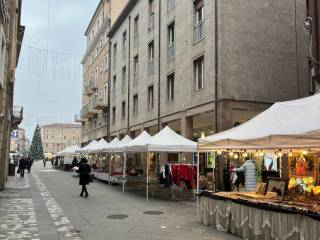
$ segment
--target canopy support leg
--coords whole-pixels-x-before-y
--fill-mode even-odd
[[[199,189],[200,185],[199,184],[200,172],[199,165],[200,165],[199,161],[200,157],[199,156],[199,152],[197,152],[197,218],[199,222]]]
[[[122,185],[123,189],[123,194],[125,191],[125,186],[126,172],[126,160],[127,156],[126,152],[124,152],[123,157],[124,157],[123,164],[123,176],[122,183],[123,187]]]

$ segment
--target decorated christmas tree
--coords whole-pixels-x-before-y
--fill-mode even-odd
[[[30,147],[29,156],[32,160],[38,160],[43,159],[43,151],[40,128],[39,125],[37,125],[33,136],[32,142]]]

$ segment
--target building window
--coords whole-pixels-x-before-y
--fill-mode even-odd
[[[139,15],[137,15],[134,20],[134,46],[135,48],[138,47],[139,43]]]
[[[109,67],[109,53],[107,53],[105,57],[105,71],[107,71]]]
[[[175,6],[175,0],[167,0],[167,12],[170,12]]]
[[[124,120],[125,119],[126,111],[126,102],[124,101],[122,102],[121,115],[121,119]]]
[[[148,74],[151,75],[149,74],[154,74],[154,41],[151,41],[148,45]]]
[[[122,59],[124,60],[126,57],[127,41],[127,34],[126,30],[123,34],[122,39]]]
[[[154,21],[155,5],[155,1],[153,0],[149,0],[149,16],[148,27],[148,31],[150,32],[154,30]]]
[[[174,58],[175,54],[175,21],[174,21],[168,25],[168,46],[167,53],[168,61],[169,61]]]
[[[134,58],[133,67],[134,81],[135,85],[138,81],[139,73],[138,75],[139,71],[139,57],[137,54]]]
[[[204,86],[204,57],[202,56],[200,57],[194,61],[194,90],[198,90],[203,88]]]
[[[174,81],[175,75],[174,73],[170,73],[172,74],[168,75],[167,80],[167,101],[171,101],[174,100]]]
[[[113,87],[112,85],[114,91],[116,88],[116,75],[113,76],[113,82],[112,80]]]
[[[133,115],[137,115],[138,113],[138,94],[137,94],[133,96]]]
[[[148,100],[147,98],[148,106],[148,110],[152,110],[154,106],[154,89],[153,85],[152,85],[148,87]]]
[[[112,124],[115,124],[116,116],[116,107],[113,107],[112,110]]]
[[[122,93],[124,94],[126,91],[126,67],[123,67],[122,70]]]
[[[117,46],[116,42],[113,46],[113,69],[115,69],[117,65]]]
[[[198,0],[194,1],[194,43],[196,43],[200,41],[200,40],[204,38],[204,0]]]

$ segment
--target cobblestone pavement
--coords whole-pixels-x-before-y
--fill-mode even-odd
[[[26,174],[25,178],[15,177],[9,177],[6,190],[0,193],[0,240],[14,239],[29,240],[137,240],[189,240],[193,239],[202,240],[234,240],[239,238],[217,231],[212,228],[204,226],[196,222],[196,210],[194,202],[181,202],[163,201],[152,199],[147,203],[144,197],[131,193],[123,194],[121,186],[109,186],[105,184],[95,182],[89,186],[89,198],[79,197],[78,179],[72,177],[72,173],[57,171],[48,166],[45,170],[41,164],[36,162],[30,174]]]
[[[32,239],[34,240],[39,239],[39,231],[36,219],[35,209],[32,198],[28,198],[27,196],[24,196],[23,192],[30,188],[29,178],[25,177],[24,179],[20,178],[10,178],[7,186],[7,190],[3,192],[0,192],[0,239]]]

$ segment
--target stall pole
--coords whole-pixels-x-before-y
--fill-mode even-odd
[[[110,151],[109,154],[109,186],[111,186],[111,171],[112,159],[112,155]]]
[[[199,221],[199,189],[200,185],[199,184],[200,173],[199,164],[200,166],[199,161],[200,159],[199,154],[199,150],[197,153],[197,218]]]
[[[126,152],[124,152],[123,157],[124,157],[123,168],[123,176],[122,183],[123,187],[122,185],[123,189],[123,194],[125,191],[125,185],[126,171],[126,160],[127,156]]]
[[[146,200],[149,201],[149,162],[150,154],[151,153],[147,152],[147,176],[146,183],[147,181],[146,192]]]

